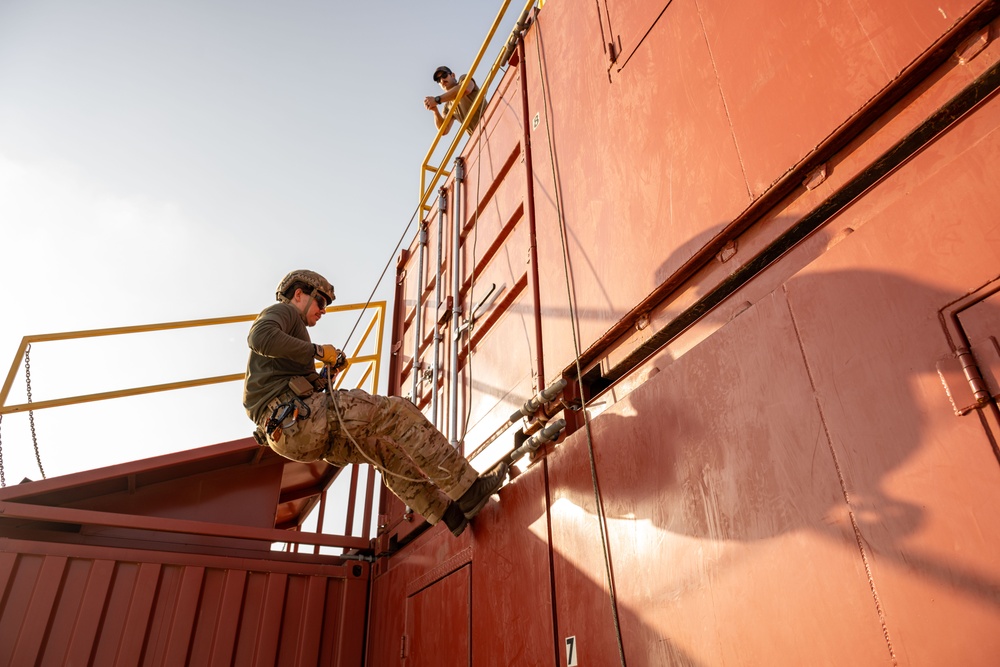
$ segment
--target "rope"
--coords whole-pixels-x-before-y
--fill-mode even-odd
[[[384,279],[386,274],[393,262],[396,255],[403,243],[410,229],[420,210],[420,203],[418,202],[417,206],[411,216],[388,260],[373,288],[367,300],[363,309],[359,313],[358,318],[347,337],[342,349],[346,349],[350,341],[361,321],[376,292]]]
[[[347,337],[344,346],[346,348],[362,319],[367,308],[392,264],[397,253],[405,240],[410,228],[420,212],[421,202],[418,203],[411,216],[388,260],[383,270],[375,284],[365,304],[365,306],[359,314],[358,318]],[[482,134],[482,123],[478,123],[478,131]],[[478,205],[478,182],[477,184],[477,207]],[[482,145],[480,141],[480,158],[481,156]]]
[[[557,176],[555,156],[549,127],[548,106],[540,52],[541,26],[536,22],[535,27],[538,32],[536,43],[536,52],[545,119],[546,134],[561,242],[567,295],[575,356],[574,363],[582,399],[583,375],[580,363],[579,323],[573,292],[573,282],[569,260],[567,233]],[[620,664],[625,667],[626,663],[612,568],[609,542],[606,529],[606,520],[598,480],[590,420],[584,403],[581,410],[584,416],[586,437],[598,523],[608,586],[611,610],[619,654]]]

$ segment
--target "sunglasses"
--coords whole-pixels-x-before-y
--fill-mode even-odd
[[[448,78],[453,73],[449,72],[440,72],[434,75],[434,81],[438,83],[442,80]]]

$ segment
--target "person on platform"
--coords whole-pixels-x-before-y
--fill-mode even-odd
[[[278,302],[262,311],[251,326],[248,338],[250,351],[242,401],[250,419],[258,426],[254,437],[284,457],[304,463],[321,459],[335,466],[368,462],[381,472],[384,484],[401,500],[424,517],[432,525],[443,519],[453,534],[458,537],[506,479],[507,465],[501,462],[481,476],[408,399],[373,395],[360,389],[332,391],[332,383],[316,370],[316,360],[323,362],[329,374],[346,369],[345,355],[331,344],[314,345],[306,328],[316,325],[334,298],[334,288],[321,274],[308,270],[296,270],[283,277],[275,293]]]
[[[468,117],[474,101],[479,91],[479,87],[471,78],[461,99],[456,104],[455,100],[458,94],[460,83],[466,79],[466,75],[456,78],[455,74],[446,66],[440,66],[435,71],[433,77],[434,81],[439,84],[443,91],[440,95],[425,97],[424,102],[425,107],[434,112],[436,128],[440,129],[452,106],[457,106],[452,121],[457,120],[461,123]],[[485,100],[473,115],[467,129],[470,137],[481,118],[485,104]],[[450,132],[452,123],[450,120],[444,130],[444,134]],[[444,105],[443,112],[437,106]]]

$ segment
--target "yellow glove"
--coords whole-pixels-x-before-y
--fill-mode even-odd
[[[335,367],[339,359],[342,358],[342,352],[332,345],[327,344],[325,345],[315,345],[315,357],[324,363]]]

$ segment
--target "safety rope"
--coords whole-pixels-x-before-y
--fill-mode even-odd
[[[582,401],[581,411],[584,417],[586,437],[597,516],[612,614],[621,666],[626,666],[622,635],[617,602],[603,502],[598,482],[590,419],[583,401],[583,375],[580,360],[579,325],[570,266],[567,236],[559,187],[556,170],[556,163],[549,125],[547,94],[540,52],[541,27],[536,21],[535,26],[537,33],[536,52],[544,113],[547,143],[561,242],[568,303],[575,356],[574,362]]]
[[[29,421],[34,451],[39,470],[43,479],[47,479],[42,463],[37,438],[34,419],[33,410],[29,410]],[[25,355],[25,372],[27,396],[27,402],[30,406],[32,402],[31,379],[30,374],[30,356],[31,344],[26,346]]]
[[[394,261],[397,253],[405,240],[414,221],[420,211],[421,204],[419,201],[417,206],[410,218],[405,228],[393,250],[390,254],[388,260],[379,277],[375,283],[370,294],[358,316],[357,320],[348,335],[342,349],[346,349],[350,341],[361,321],[376,292],[384,279],[387,272]]]

